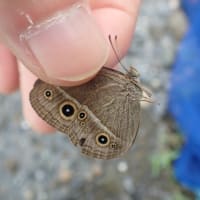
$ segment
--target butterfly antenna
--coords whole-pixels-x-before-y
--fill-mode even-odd
[[[127,72],[128,72],[128,71],[124,65],[122,64],[120,59],[119,54],[116,49],[118,48],[115,48],[113,43],[112,40],[111,35],[109,35],[109,41],[113,50],[114,53],[119,63],[123,69]],[[117,47],[117,35],[115,35],[115,44]]]
[[[128,73],[130,72],[127,69],[122,63],[119,56],[119,53],[118,48],[119,50],[117,43],[117,36],[116,34],[114,38],[115,42],[115,47],[112,40],[111,35],[107,36],[109,37],[109,41],[113,50],[114,53],[119,63],[124,70]],[[144,92],[145,96],[144,94],[142,98],[140,101],[146,101],[144,102],[154,103],[154,101],[151,96],[152,96],[150,92],[145,88],[141,86],[140,85],[135,79],[132,79],[133,83]]]

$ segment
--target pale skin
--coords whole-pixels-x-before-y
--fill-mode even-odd
[[[29,99],[29,94],[34,82],[38,77],[47,82],[57,85],[66,85],[64,86],[78,85],[87,81],[93,77],[104,66],[112,67],[118,62],[108,42],[108,35],[113,36],[118,35],[118,47],[121,57],[126,54],[131,42],[135,27],[136,20],[140,4],[140,0],[125,0],[121,1],[115,0],[83,0],[79,1],[75,0],[42,0],[38,1],[24,0],[0,0],[0,93],[4,94],[8,94],[20,88],[22,97],[23,110],[25,118],[34,130],[44,133],[52,132],[53,128],[40,119],[30,106]]]

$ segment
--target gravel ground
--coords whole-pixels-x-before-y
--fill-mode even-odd
[[[132,45],[127,56],[123,61],[127,66],[131,64],[139,70],[142,82],[153,91],[154,97],[156,101],[154,104],[142,104],[143,109],[142,114],[141,126],[138,137],[132,149],[122,158],[109,161],[102,161],[87,158],[80,154],[77,150],[67,139],[65,135],[60,133],[49,135],[38,135],[32,131],[23,119],[21,112],[21,100],[18,92],[8,97],[4,96],[0,96],[1,115],[0,122],[0,200],[75,200],[79,199],[86,200],[148,200],[177,200],[185,194],[180,187],[173,179],[170,167],[160,169],[155,163],[162,157],[170,131],[168,124],[163,120],[163,116],[166,112],[168,80],[171,66],[174,58],[178,43],[186,28],[186,22],[184,16],[178,8],[178,0],[144,0],[138,21],[136,31]],[[151,159],[154,155],[154,161]]]

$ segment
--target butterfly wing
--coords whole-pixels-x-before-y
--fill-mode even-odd
[[[86,146],[91,146],[92,151],[91,152],[92,156],[94,156],[94,151],[96,149],[96,154],[100,155],[105,159],[117,157],[127,151],[131,147],[134,140],[136,136],[139,125],[140,115],[140,99],[142,95],[141,89],[136,87],[133,83],[129,81],[125,75],[119,72],[109,69],[104,68],[94,79],[89,82],[78,87],[68,88],[64,88],[67,93],[68,93],[76,99],[83,105],[87,105],[88,108],[99,121],[103,125],[115,136],[118,142],[114,142],[110,145],[109,149],[103,148],[96,144],[96,148],[94,149],[95,143],[94,136],[98,133],[94,131],[87,137],[88,145]],[[84,150],[84,145],[82,148],[83,153],[90,154],[89,150]]]
[[[125,152],[129,149],[135,138],[139,124],[140,102],[139,103],[141,90],[133,85],[125,75],[119,72],[105,68],[104,67],[94,79],[80,86],[72,87],[59,87],[53,86],[38,80],[30,94],[30,101],[32,106],[42,119],[62,132],[66,133],[74,144],[79,146],[84,154],[93,157],[103,159],[108,159],[117,157]],[[73,112],[73,115],[70,110],[70,108]]]

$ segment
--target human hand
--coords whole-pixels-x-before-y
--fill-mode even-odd
[[[108,35],[114,36],[118,35],[118,46],[121,56],[125,54],[130,44],[134,29],[139,6],[141,0],[126,0],[122,1],[110,0],[47,0],[36,1],[18,0],[13,1],[5,0],[0,0],[0,37],[1,41],[0,46],[0,93],[7,94],[14,91],[20,87],[22,96],[23,108],[24,115],[26,119],[34,129],[40,132],[49,132],[53,130],[48,124],[38,117],[32,108],[29,102],[29,93],[37,77],[47,82],[58,85],[63,85],[67,86],[80,84],[92,78],[99,70],[103,65],[112,67],[117,61],[108,42]]]

